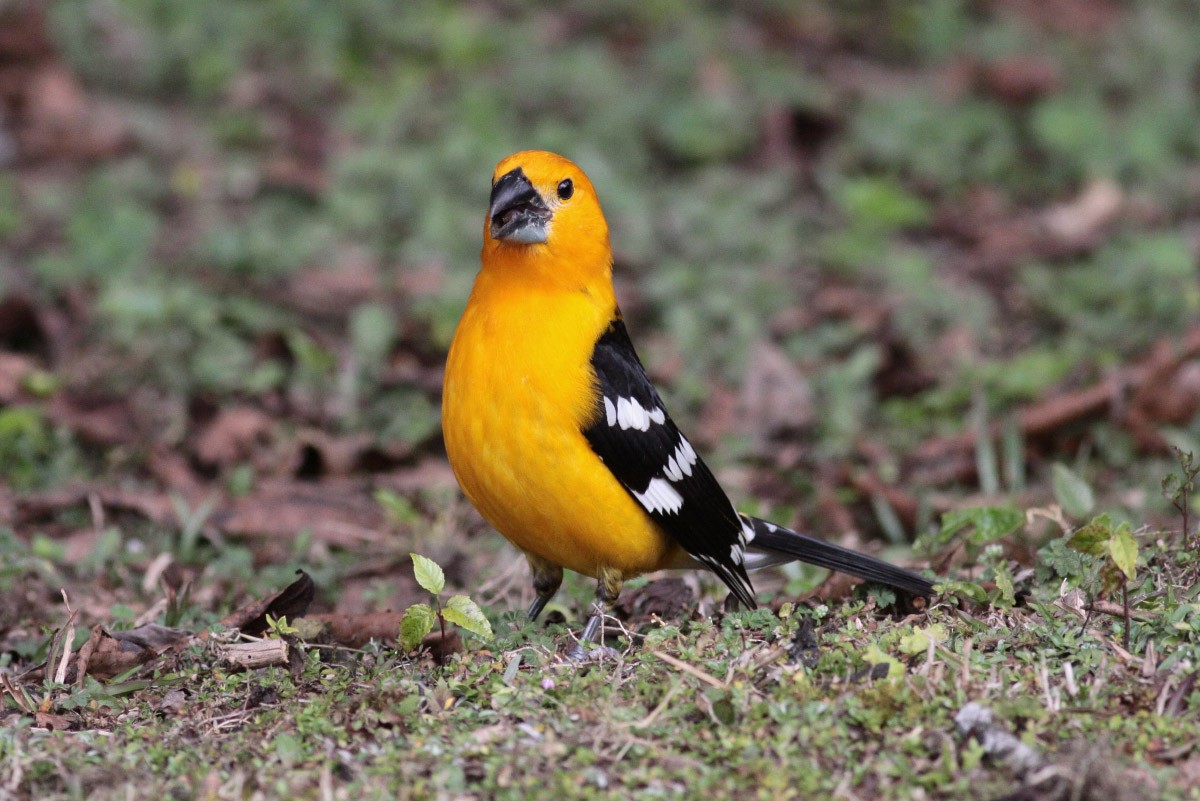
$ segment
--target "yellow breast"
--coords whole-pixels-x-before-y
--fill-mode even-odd
[[[601,567],[617,568],[627,577],[667,566],[676,556],[678,549],[629,495],[592,451],[582,433],[597,411],[590,360],[594,343],[609,322],[615,306],[610,298],[596,298],[592,292],[510,286],[503,277],[485,273],[479,277],[453,341],[447,363],[443,399],[443,430],[450,463],[465,494],[489,523],[521,550],[580,573],[596,576]]]

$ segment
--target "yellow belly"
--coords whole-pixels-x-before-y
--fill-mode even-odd
[[[595,455],[581,432],[594,413],[590,359],[593,343],[609,320],[591,298],[521,296],[504,303],[471,304],[460,322],[448,358],[443,397],[443,430],[449,460],[463,491],[487,521],[519,549],[576,572],[596,577],[601,568],[616,568],[626,577],[669,566],[679,556],[677,547],[630,496]]]

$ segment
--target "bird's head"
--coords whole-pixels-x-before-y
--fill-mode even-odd
[[[611,265],[607,225],[593,186],[581,169],[568,159],[546,151],[523,151],[511,155],[499,162],[494,172],[487,218],[484,229],[484,249],[505,261],[522,260],[566,259],[577,264],[602,262],[606,271]]]

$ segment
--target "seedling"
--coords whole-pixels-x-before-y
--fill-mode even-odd
[[[1122,590],[1124,620],[1124,646],[1128,651],[1130,634],[1130,613],[1128,597],[1128,581],[1135,577],[1138,546],[1128,523],[1114,524],[1108,514],[1101,514],[1075,532],[1067,541],[1067,545],[1072,549],[1100,560],[1100,593],[1105,596],[1118,588]]]
[[[421,603],[408,607],[401,623],[401,645],[407,650],[415,650],[432,630],[435,622],[439,624],[443,639],[446,631],[446,621],[453,623],[486,641],[490,641],[494,636],[490,624],[477,604],[465,595],[454,595],[443,605],[440,600],[440,594],[444,588],[445,579],[443,570],[435,561],[412,552],[415,576],[419,585],[433,596],[433,605]]]
[[[1182,533],[1185,540],[1194,538],[1189,524],[1190,512],[1190,498],[1195,489],[1196,480],[1200,472],[1200,462],[1195,460],[1193,452],[1183,450],[1175,446],[1171,446],[1180,466],[1180,473],[1171,473],[1164,478],[1161,485],[1162,495],[1180,512],[1182,519]]]

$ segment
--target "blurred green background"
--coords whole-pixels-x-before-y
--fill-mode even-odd
[[[32,307],[37,326],[10,325],[5,348],[36,355],[38,372],[23,378],[24,403],[0,409],[6,480],[19,489],[47,488],[71,479],[140,475],[151,446],[183,447],[215,410],[234,402],[408,453],[438,453],[438,370],[475,270],[491,166],[511,150],[549,148],[577,160],[597,185],[613,231],[620,294],[635,337],[675,412],[724,466],[748,460],[782,472],[783,483],[757,485],[782,503],[811,504],[810,474],[866,459],[889,480],[905,480],[904,455],[929,438],[1004,419],[1021,404],[1088,385],[1183,333],[1200,308],[1197,274],[1200,207],[1200,18],[1193,3],[992,0],[912,2],[489,2],[65,0],[46,5],[6,0],[8,69],[7,100],[6,170],[0,177],[0,295]],[[1113,492],[1152,485],[1163,473],[1161,453],[1102,416],[1035,453],[1009,438],[1010,466],[940,486],[958,493],[1022,489],[1061,459]],[[95,451],[43,401],[61,392],[129,403],[127,441]],[[1197,441],[1195,410],[1151,425],[1172,443]],[[1166,508],[1154,491],[1121,499],[1137,513]],[[27,47],[19,31],[41,25],[46,40]]]

